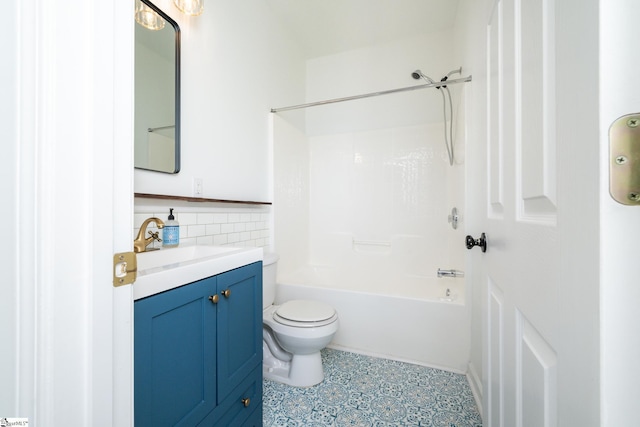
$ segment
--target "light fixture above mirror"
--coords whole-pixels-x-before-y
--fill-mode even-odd
[[[156,31],[164,28],[165,24],[165,20],[160,16],[153,10],[148,6],[141,1],[137,0],[136,2],[135,17],[136,22],[148,29]]]
[[[204,0],[174,0],[175,6],[186,15],[195,16],[199,15],[203,12],[204,6]]]

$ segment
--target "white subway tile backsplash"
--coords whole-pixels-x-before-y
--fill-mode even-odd
[[[229,215],[225,213],[216,213],[214,214],[213,215],[213,222],[217,224],[222,224],[228,222],[229,222]]]
[[[141,224],[149,217],[157,217],[163,220],[167,218],[170,206],[174,208],[174,215],[180,226],[180,245],[186,245],[200,244],[207,245],[229,245],[243,247],[264,247],[270,245],[271,207],[267,206],[242,208],[204,207],[187,205],[182,207],[178,206],[172,206],[136,204],[134,216],[134,236],[136,235]],[[155,224],[148,230],[156,230]],[[154,247],[161,247],[161,243],[156,243]]]
[[[219,234],[221,235],[217,235],[213,236],[213,244],[216,245],[224,245],[228,244],[228,234]]]
[[[197,237],[201,236],[206,235],[206,226],[204,225],[191,225],[187,226],[188,231],[187,236],[188,237]]]
[[[206,227],[205,234],[207,235],[211,235],[220,234],[221,232],[221,225],[219,224],[207,224]]]
[[[197,224],[197,214],[193,213],[181,213],[179,212],[175,215],[176,211],[174,208],[174,215],[176,216],[176,220],[179,221],[180,225],[182,226],[186,226],[190,225]]]
[[[203,236],[197,237],[197,244],[200,245],[213,245],[214,243],[214,236],[210,235],[205,235],[207,236]]]
[[[197,223],[200,224],[212,224],[214,221],[214,215],[211,213],[201,213],[197,214]]]

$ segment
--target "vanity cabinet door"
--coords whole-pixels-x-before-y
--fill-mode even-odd
[[[235,389],[254,369],[262,364],[262,262],[257,262],[216,276],[218,293],[221,297],[218,306],[218,322],[217,326],[218,346],[217,372],[218,376],[218,402],[221,403],[231,391]],[[228,297],[223,295],[229,290]],[[260,370],[260,379],[262,374]]]
[[[216,375],[216,307],[208,298],[216,293],[216,278],[212,277],[134,302],[134,313],[135,331],[134,340],[135,426],[194,426],[217,406]]]

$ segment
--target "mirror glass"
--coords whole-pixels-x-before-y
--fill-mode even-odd
[[[134,167],[167,173],[178,173],[180,168],[180,29],[176,22],[147,0],[136,0],[135,49],[135,66]],[[151,30],[140,24],[140,20],[146,20],[152,15],[151,21],[157,18],[153,13],[157,13],[165,23],[163,28]],[[138,19],[142,13],[144,19]]]

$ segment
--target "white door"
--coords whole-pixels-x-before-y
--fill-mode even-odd
[[[601,162],[601,210],[602,214],[601,241],[601,355],[602,425],[608,427],[638,425],[637,406],[640,401],[640,389],[637,384],[640,377],[640,343],[638,306],[640,302],[640,278],[637,273],[639,261],[638,243],[640,239],[640,206],[626,206],[614,201],[608,194],[609,145],[608,129],[612,122],[623,115],[640,113],[640,86],[636,85],[640,68],[640,57],[629,53],[628,49],[640,36],[637,14],[629,12],[638,6],[637,0],[600,0],[600,44]]]
[[[598,112],[598,50],[588,46],[598,46],[598,0],[489,0],[480,15],[485,19],[484,34],[479,34],[477,47],[484,52],[484,76],[474,73],[474,91],[483,94],[484,105],[478,104],[468,161],[482,166],[470,166],[470,215],[477,215],[483,220],[469,221],[467,231],[476,238],[485,231],[488,247],[485,254],[475,247],[470,254],[474,292],[482,293],[483,345],[483,415],[486,426],[599,426],[599,317],[598,313],[599,259],[598,153],[599,147]]]
[[[50,1],[26,0],[13,3],[5,9],[7,18],[0,47],[4,59],[2,77],[3,182],[1,187],[6,234],[0,259],[0,270],[4,273],[0,290],[0,336],[4,347],[0,357],[0,417],[29,418],[29,425],[54,426],[129,426],[133,424],[132,375],[132,286],[112,287],[113,252],[131,251],[133,223],[132,101],[133,97],[133,32],[132,3],[91,0],[72,4],[60,0]]]

